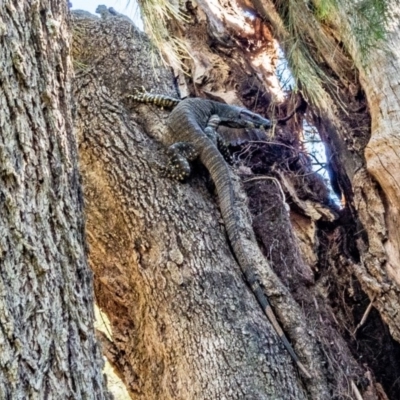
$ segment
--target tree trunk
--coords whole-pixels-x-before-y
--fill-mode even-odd
[[[77,148],[72,129],[71,104],[71,87],[72,65],[69,55],[70,35],[67,23],[67,3],[63,1],[24,2],[4,0],[0,6],[0,34],[1,40],[0,63],[0,181],[0,327],[0,399],[110,399],[101,370],[103,360],[94,336],[92,275],[87,264],[82,195],[77,164]]]
[[[364,289],[371,299],[375,299],[374,304],[381,314],[395,339],[400,342],[400,315],[398,311],[400,304],[399,300],[400,288],[400,237],[399,233],[400,219],[399,213],[400,207],[400,138],[398,132],[400,125],[400,103],[399,99],[400,87],[398,72],[400,68],[400,33],[398,27],[398,18],[400,7],[397,1],[388,1],[389,15],[385,43],[371,51],[367,61],[360,60],[358,55],[360,51],[355,44],[349,46],[360,70],[360,81],[365,92],[371,117],[371,136],[364,153],[368,174],[360,173],[362,184],[358,184],[359,211],[361,220],[368,236],[368,245],[362,244],[363,263],[359,276]],[[364,182],[370,183],[364,187]]]
[[[400,201],[399,155],[396,150],[400,144],[396,129],[399,123],[399,102],[397,94],[399,87],[397,76],[400,63],[398,20],[399,6],[397,1],[377,2],[354,2],[340,1],[332,8],[324,21],[318,21],[313,13],[298,2],[291,3],[301,10],[295,23],[300,36],[308,38],[309,47],[316,60],[323,59],[325,64],[319,63],[331,80],[325,87],[334,86],[336,94],[330,93],[331,109],[322,108],[320,114],[323,122],[320,127],[332,158],[332,166],[336,171],[336,176],[347,203],[346,207],[352,215],[353,223],[357,224],[356,245],[346,249],[354,254],[344,262],[349,264],[370,300],[379,311],[395,340],[400,341],[400,315],[397,311],[399,307],[400,279],[400,237],[398,232]],[[386,3],[388,18],[384,27],[386,31],[385,39],[377,43],[367,41],[368,32],[361,33],[361,40],[354,35],[361,19],[369,19],[360,10],[362,3],[369,4],[367,11],[370,19],[376,3]],[[272,22],[280,39],[286,38],[282,24],[283,14],[274,13],[267,17],[267,11],[274,7],[281,12],[278,2],[265,0],[256,5],[258,11]],[[336,47],[335,53],[322,46],[329,42]],[[315,0],[314,3],[316,10],[322,2]],[[366,41],[369,47],[367,56],[364,47]],[[321,32],[318,39],[314,37],[315,31]],[[374,31],[375,26],[366,27]],[[314,21],[306,24],[304,20]],[[332,116],[332,108],[336,114]]]
[[[103,20],[84,14],[76,14],[74,23],[76,74],[77,123],[91,253],[90,259],[95,275],[96,300],[111,320],[113,342],[102,337],[107,356],[127,385],[133,398],[198,399],[220,398],[235,399],[302,399],[353,398],[384,399],[385,393],[366,363],[361,365],[355,341],[347,334],[353,332],[368,304],[351,272],[360,268],[350,242],[359,221],[353,206],[352,180],[362,158],[359,154],[353,159],[337,135],[336,124],[350,124],[349,120],[330,122],[320,118],[321,132],[336,134],[332,139],[344,152],[334,154],[341,189],[350,198],[348,207],[341,211],[332,205],[322,180],[310,171],[310,162],[301,151],[298,134],[301,129],[304,100],[279,94],[277,78],[273,75],[277,49],[270,30],[257,16],[247,17],[243,5],[231,5],[237,20],[226,18],[222,25],[218,9],[202,3],[195,8],[187,2],[185,21],[168,23],[185,35],[179,38],[193,58],[182,63],[187,75],[179,75],[177,83],[183,93],[241,104],[277,120],[298,111],[292,120],[275,125],[274,136],[261,145],[242,147],[237,158],[253,169],[241,168],[239,172],[264,174],[262,178],[252,175],[245,177],[255,229],[261,247],[285,285],[278,280],[264,259],[256,267],[275,311],[299,355],[313,374],[313,379],[305,380],[299,375],[243,279],[229,247],[208,174],[199,166],[194,177],[185,185],[162,178],[159,165],[165,163],[166,121],[168,113],[153,106],[136,104],[126,98],[142,85],[150,92],[176,96],[173,77],[158,63],[145,36],[137,32],[126,20],[103,13]],[[289,218],[284,200],[286,194],[292,210]],[[369,121],[363,112],[356,116]],[[387,334],[383,334],[387,345],[390,341]]]
[[[127,20],[104,15],[102,20],[83,14],[76,14],[74,56],[78,70],[75,83],[77,106],[77,130],[80,142],[81,166],[84,179],[88,231],[97,302],[110,318],[113,332],[113,343],[103,337],[107,355],[124,380],[134,398],[196,399],[221,398],[327,399],[341,393],[359,394],[359,389],[371,392],[371,399],[378,398],[379,385],[363,377],[368,374],[354,359],[335,322],[331,305],[325,301],[327,276],[309,288],[315,279],[311,267],[315,267],[316,228],[318,221],[332,222],[336,211],[322,202],[301,199],[295,194],[299,183],[295,176],[281,172],[281,181],[300,211],[307,208],[306,215],[293,213],[292,221],[304,235],[305,256],[314,257],[313,265],[307,265],[301,258],[297,240],[293,235],[281,193],[276,186],[258,185],[262,191],[275,193],[272,197],[265,196],[251,208],[267,219],[254,221],[261,231],[270,229],[269,234],[258,233],[266,254],[273,247],[274,266],[307,312],[307,319],[299,309],[288,291],[277,279],[263,259],[257,266],[265,289],[282,324],[315,379],[308,381],[298,376],[292,363],[243,279],[229,248],[207,173],[202,170],[185,185],[161,178],[159,165],[165,162],[163,143],[167,142],[166,119],[168,113],[152,106],[135,104],[126,98],[138,87],[151,88],[153,92],[174,95],[173,77],[156,63],[150,64],[151,48],[145,36],[135,31]],[[222,51],[213,65],[207,58],[212,52],[199,38],[204,38],[207,27],[203,18],[202,24],[191,25],[187,31],[195,44],[191,46],[203,61],[190,68],[196,79],[179,82],[195,95],[200,90],[214,98],[246,103],[250,107],[265,112],[271,104],[272,95],[266,92],[245,48],[231,47],[228,56],[214,43],[213,52]],[[265,27],[254,33],[268,50],[262,57],[265,61],[276,53],[268,31]],[[290,129],[298,128],[299,120],[277,128],[277,137],[288,140]],[[282,102],[272,110],[277,114],[290,111],[294,104]],[[318,178],[314,177],[310,191],[318,185]],[[275,244],[278,232],[284,246]],[[322,343],[317,351],[314,334]],[[235,82],[241,82],[240,92],[235,91]],[[266,80],[273,69],[269,72],[262,66]],[[257,103],[253,95],[262,90]],[[193,22],[201,19],[192,14]],[[311,328],[304,328],[305,319]]]
[[[123,99],[144,83],[155,92],[173,95],[171,75],[162,67],[151,63],[151,48],[148,40],[121,18],[98,20],[77,13],[74,25],[76,36],[74,57],[81,69],[76,75],[77,128],[80,139],[81,166],[84,180],[88,233],[91,251],[90,261],[94,271],[97,302],[110,318],[113,332],[113,343],[105,342],[106,353],[123,377],[133,398],[154,399],[208,399],[212,398],[247,399],[277,398],[292,399],[307,399],[307,393],[292,362],[243,279],[229,248],[222,222],[207,174],[203,171],[185,185],[160,177],[159,163],[165,162],[165,151],[161,143],[166,142],[166,112],[147,105],[133,105]]]

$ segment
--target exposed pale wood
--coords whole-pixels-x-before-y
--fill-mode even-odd
[[[349,4],[344,1],[340,16],[336,22],[342,31],[342,38],[350,52],[360,73],[360,81],[367,97],[371,119],[371,136],[364,152],[366,163],[364,167],[358,170],[353,181],[356,207],[368,238],[368,244],[360,242],[359,246],[362,254],[362,265],[358,270],[358,277],[371,298],[377,295],[376,306],[387,323],[394,338],[400,342],[400,315],[397,311],[399,307],[400,281],[400,213],[400,136],[400,82],[399,78],[400,64],[400,33],[398,27],[398,18],[400,7],[396,0],[387,2],[389,13],[386,38],[368,53],[368,59],[361,59],[359,49],[349,33]]]

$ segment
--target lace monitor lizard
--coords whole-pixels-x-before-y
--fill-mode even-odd
[[[215,185],[219,200],[221,212],[229,239],[239,266],[261,307],[292,358],[298,367],[307,378],[311,378],[310,374],[298,358],[276,318],[269,301],[262,288],[251,265],[247,259],[243,244],[240,238],[239,227],[236,218],[237,213],[232,183],[229,172],[229,167],[220,151],[222,141],[216,131],[218,124],[234,128],[259,128],[263,129],[271,127],[270,121],[246,109],[200,98],[189,98],[181,100],[166,96],[143,92],[128,96],[137,102],[150,103],[159,106],[173,109],[167,121],[168,126],[175,142],[168,150],[169,158],[167,169],[167,176],[183,181],[190,173],[190,161],[198,158],[208,170]]]

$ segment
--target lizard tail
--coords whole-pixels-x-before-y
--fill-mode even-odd
[[[176,105],[180,103],[181,100],[165,95],[153,94],[143,91],[137,91],[132,95],[126,96],[137,102],[150,104],[154,104],[162,108],[173,109]]]
[[[254,278],[249,280],[247,276],[246,277],[260,305],[274,328],[274,329],[295,363],[304,375],[309,379],[313,378],[305,367],[300,361],[293,349],[276,318],[269,301],[259,284]]]
[[[202,161],[209,171],[216,186],[222,214],[229,239],[233,248],[235,257],[241,270],[245,277],[263,311],[266,315],[280,339],[289,353],[291,357],[306,378],[311,378],[311,375],[300,361],[289,342],[276,318],[269,302],[265,294],[249,264],[240,235],[240,229],[237,223],[237,216],[234,191],[232,182],[230,176],[229,168],[225,162],[221,154],[209,139],[205,139],[205,143],[203,143],[203,152],[201,156]]]
[[[306,378],[311,379],[312,377],[310,373],[300,361],[293,348],[282,329],[277,319],[269,301],[254,272],[247,259],[243,243],[240,237],[239,228],[236,222],[236,218],[233,218],[231,224],[227,224],[229,228],[228,233],[239,265],[246,280],[253,292],[262,309],[291,357],[299,369],[304,375]],[[231,208],[234,210],[235,206],[234,202],[234,198],[232,198],[232,204]]]

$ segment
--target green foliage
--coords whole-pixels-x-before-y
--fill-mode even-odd
[[[297,41],[292,47],[290,52],[287,54],[288,62],[291,67],[293,75],[297,83],[297,87],[301,85],[301,91],[304,97],[309,103],[317,105],[322,108],[327,107],[327,95],[324,87],[324,83],[328,83],[329,79],[314,61],[310,54],[301,42]]]
[[[316,17],[319,21],[324,21],[329,20],[329,17],[334,13],[337,8],[337,1],[335,0],[318,0],[320,1],[315,1],[315,5],[314,3],[315,8],[314,13]]]
[[[161,58],[165,63],[170,65],[185,72],[182,59],[186,59],[191,57],[190,53],[186,46],[185,42],[171,32],[174,27],[178,26],[188,20],[186,15],[180,10],[177,4],[169,0],[138,0],[145,28],[151,39],[156,49],[160,51]],[[167,54],[168,61],[165,59]]]
[[[307,99],[320,109],[329,109],[329,97],[338,100],[335,81],[329,77],[333,73],[341,80],[353,75],[354,61],[346,50],[346,46],[354,46],[359,62],[364,65],[368,60],[368,56],[373,49],[381,45],[382,41],[385,37],[385,30],[387,14],[387,8],[385,0],[314,0],[310,1],[288,0],[275,0],[274,3],[288,35],[281,42],[286,52],[288,61],[296,81],[301,87],[302,92]],[[321,65],[330,67],[330,71],[326,73]],[[347,14],[348,18],[343,16]]]
[[[313,7],[307,8],[306,3],[293,0],[277,0],[275,5],[288,34],[285,43],[282,43],[295,80],[303,95],[307,101],[322,109],[330,109],[329,97],[326,89],[331,86],[331,79],[319,66],[315,56],[315,51],[318,47],[325,48],[331,44],[322,33],[314,37],[319,41],[313,44],[314,54],[310,50],[310,29],[315,30],[319,28],[318,22],[314,15],[317,9],[314,3]],[[336,0],[319,0],[319,6],[320,14],[323,15],[331,6],[327,3],[332,3]],[[335,89],[329,92],[334,93]]]
[[[362,56],[362,61],[366,61],[371,50],[378,47],[381,41],[385,39],[386,33],[387,9],[386,0],[363,0],[354,3],[354,14],[352,15],[351,24],[352,32]]]

